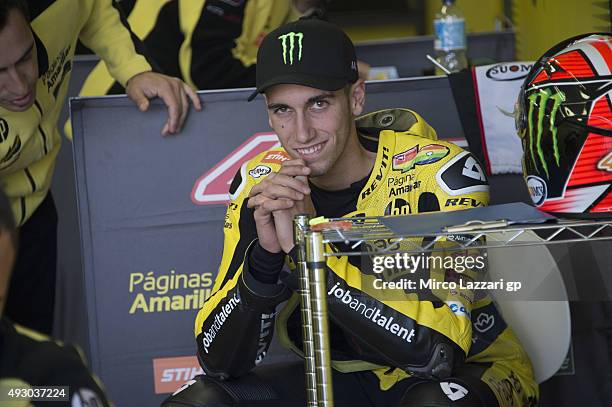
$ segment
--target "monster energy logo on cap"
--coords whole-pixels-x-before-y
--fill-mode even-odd
[[[560,164],[560,158],[558,146],[557,131],[557,127],[554,122],[557,111],[562,103],[567,99],[563,92],[558,91],[554,94],[548,89],[540,89],[539,92],[531,94],[528,98],[529,102],[528,119],[529,147],[530,155],[536,169],[538,169],[538,165],[535,157],[533,132],[534,128],[533,118],[534,108],[539,106],[537,117],[537,131],[535,143],[535,148],[541,165],[548,179],[549,175],[548,165],[545,160],[542,145],[542,135],[544,130],[544,126],[548,125],[552,137],[553,151],[557,168]],[[548,123],[544,123],[546,111],[546,105],[552,102],[552,106],[550,110]]]
[[[303,18],[278,28],[266,35],[262,42],[257,54],[256,85],[258,89],[249,96],[248,100],[253,100],[259,93],[263,93],[272,86],[280,84],[294,84],[322,90],[333,91],[338,90],[349,84],[355,83],[358,79],[354,46],[346,34],[335,25],[314,17]],[[309,49],[304,49],[305,44]]]
[[[282,46],[283,50],[283,58],[284,64],[288,63],[287,58],[289,61],[289,65],[293,65],[294,61],[294,54],[296,39],[297,37],[297,60],[300,61],[302,56],[302,45],[303,33],[299,32],[290,32],[285,34],[278,37],[281,41]]]

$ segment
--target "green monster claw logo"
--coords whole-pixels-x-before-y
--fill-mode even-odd
[[[295,45],[295,39],[297,38],[298,51],[297,60],[300,61],[302,56],[302,45],[303,33],[290,32],[278,37],[279,40],[280,38],[283,49],[283,60],[286,65],[287,63],[287,54],[289,57],[289,65],[293,65],[294,61],[293,56]],[[289,48],[287,51],[287,42],[289,42]]]
[[[538,157],[548,179],[549,175],[548,166],[544,158],[541,141],[544,128],[544,121],[547,103],[553,103],[550,111],[548,125],[551,132],[553,145],[553,149],[556,165],[560,166],[560,157],[558,149],[557,131],[557,127],[554,123],[554,119],[559,108],[562,102],[566,100],[565,94],[559,90],[554,94],[548,89],[540,89],[539,92],[531,94],[528,98],[529,102],[528,119],[529,149],[532,160],[537,171],[538,167],[534,152],[534,144],[533,129],[534,131],[533,116],[534,108],[538,107],[537,133],[535,142]]]

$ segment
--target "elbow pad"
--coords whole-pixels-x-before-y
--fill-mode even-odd
[[[439,342],[433,347],[429,361],[424,366],[418,367],[410,366],[404,369],[416,376],[432,380],[438,380],[447,378],[451,376],[456,366],[462,363],[465,357],[462,352],[458,347],[446,342]]]

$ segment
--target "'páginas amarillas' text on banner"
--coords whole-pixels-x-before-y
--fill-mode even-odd
[[[173,311],[199,310],[203,305],[205,300],[210,296],[214,279],[212,272],[200,273],[180,273],[173,269],[166,273],[158,273],[152,270],[146,273],[134,272],[129,274],[129,294],[133,296],[129,310],[129,314],[166,312]]]

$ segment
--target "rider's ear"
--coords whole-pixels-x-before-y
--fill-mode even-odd
[[[363,112],[365,101],[365,83],[363,79],[358,79],[355,83],[350,86],[349,94],[350,100],[349,100],[353,116],[359,116]]]

